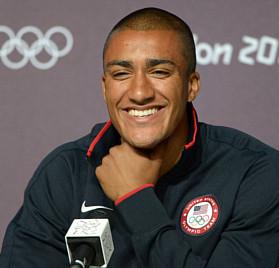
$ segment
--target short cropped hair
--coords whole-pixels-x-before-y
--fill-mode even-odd
[[[188,25],[181,19],[175,15],[164,10],[156,8],[145,8],[136,11],[128,15],[118,22],[113,28],[110,32],[106,40],[103,51],[103,60],[108,46],[111,39],[114,33],[124,30],[146,31],[153,30],[171,30],[177,33],[181,40],[183,49],[183,53],[188,67],[188,75],[195,71],[196,65],[196,61],[195,46],[192,32]]]

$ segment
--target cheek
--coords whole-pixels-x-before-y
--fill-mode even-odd
[[[171,96],[169,96],[170,106],[170,125],[175,126],[182,118],[186,112],[187,100],[187,89],[183,88],[180,84],[178,87],[174,88],[173,89]]]
[[[107,104],[113,106],[115,106],[122,100],[125,93],[125,85],[122,83],[116,83],[108,82],[106,85],[106,90],[105,95],[107,100]]]
[[[109,90],[106,90],[106,97],[107,103],[106,101],[108,112],[113,124],[117,129],[119,131],[120,131],[119,126],[121,121],[120,120],[118,108],[118,105],[121,99],[121,95],[119,94],[119,90],[109,87]]]
[[[114,94],[114,91],[110,89],[111,90],[106,91],[106,94],[105,95],[107,107],[110,112],[113,112],[114,109],[116,109],[117,102],[117,98],[118,99],[116,94]]]
[[[182,84],[183,83],[178,82],[174,84],[173,83],[165,86],[161,93],[164,96],[168,99],[171,106],[175,106],[174,109],[179,109],[182,107],[180,106],[185,106],[187,101],[187,87]]]

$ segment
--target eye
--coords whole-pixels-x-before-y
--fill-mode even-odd
[[[113,72],[111,75],[114,79],[118,80],[122,80],[126,79],[130,77],[130,73],[127,71],[115,71],[117,72]]]
[[[162,69],[156,69],[151,71],[151,75],[156,78],[165,78],[169,76],[170,76],[171,72],[170,74],[170,71]]]

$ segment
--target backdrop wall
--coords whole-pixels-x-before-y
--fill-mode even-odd
[[[162,8],[174,13],[186,21],[191,27],[195,35],[197,47],[198,67],[201,77],[201,92],[194,104],[199,116],[199,120],[214,124],[234,127],[250,134],[278,149],[279,113],[278,101],[279,97],[278,79],[279,61],[279,34],[278,30],[279,2],[268,0],[264,1],[242,0],[229,1],[217,0],[212,1],[202,0],[162,0],[146,1],[108,0],[104,1],[90,0],[27,0],[23,1],[13,0],[6,1],[0,0],[0,164],[0,244],[3,238],[6,227],[21,205],[25,188],[34,171],[44,156],[57,146],[68,141],[78,138],[88,133],[95,122],[108,121],[108,116],[101,91],[102,59],[102,49],[106,36],[115,23],[127,14],[137,9],[150,6]]]

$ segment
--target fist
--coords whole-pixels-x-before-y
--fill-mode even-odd
[[[111,148],[108,155],[105,156],[102,160],[102,164],[96,168],[96,175],[103,190],[108,197],[113,201],[115,201],[126,194],[146,184],[156,184],[159,178],[161,166],[162,166],[162,158],[160,154],[151,154],[144,150],[138,149],[133,147],[123,140],[122,144]]]

